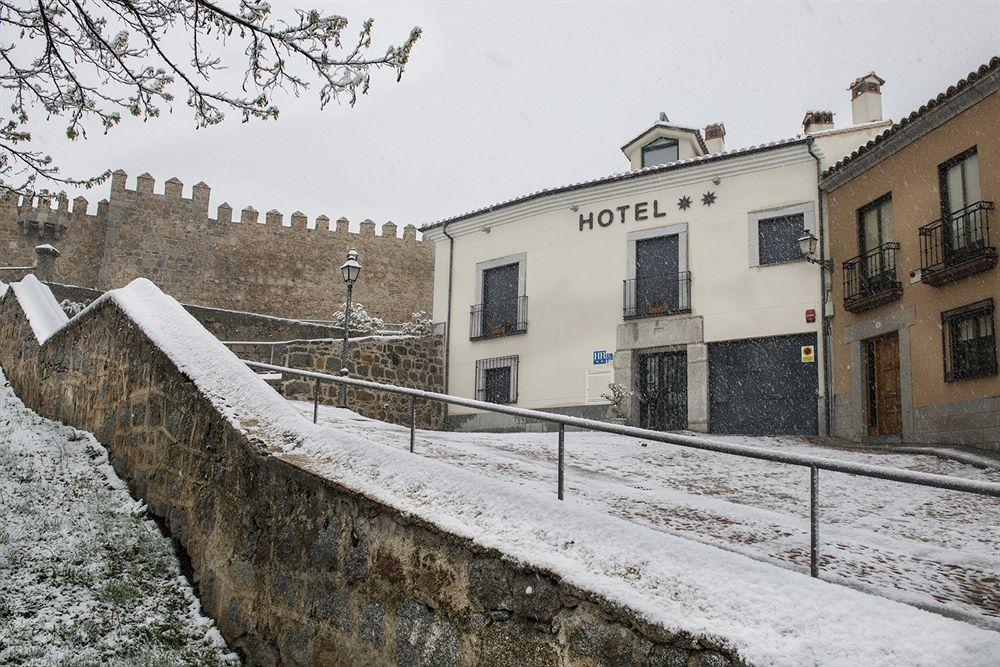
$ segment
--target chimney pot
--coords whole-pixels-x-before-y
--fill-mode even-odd
[[[858,125],[882,120],[881,86],[886,82],[873,71],[858,78],[849,86],[852,102],[852,120],[854,125]]]
[[[834,125],[833,116],[833,112],[826,110],[815,110],[806,112],[802,122],[803,131],[807,136],[821,131],[833,129]]]
[[[709,125],[704,128],[704,137],[706,145],[710,154],[714,154],[724,152],[725,148],[725,137],[726,131],[723,123],[715,123]]]

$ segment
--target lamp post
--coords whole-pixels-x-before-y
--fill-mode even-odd
[[[348,252],[348,259],[340,268],[342,275],[347,287],[347,296],[343,324],[343,337],[341,375],[345,377],[348,373],[347,367],[349,332],[349,315],[350,317],[353,285],[360,273],[362,267],[357,260],[358,252],[352,247]],[[340,384],[338,407],[347,408],[347,389],[346,384]]]
[[[805,231],[802,237],[798,239],[799,248],[803,256],[808,262],[820,265],[824,269],[833,273],[833,265],[832,260],[815,258],[818,240],[810,231]]]

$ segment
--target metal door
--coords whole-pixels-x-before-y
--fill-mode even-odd
[[[674,430],[687,428],[687,359],[686,351],[680,350],[641,355],[639,369],[640,425],[644,428],[659,430]]]
[[[816,334],[810,333],[709,343],[709,424],[711,432],[757,435],[780,434],[815,435],[818,431],[818,357],[814,355],[812,361],[803,361],[802,347],[812,346],[815,351]]]

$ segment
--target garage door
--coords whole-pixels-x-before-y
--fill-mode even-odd
[[[816,335],[812,333],[709,343],[709,416],[711,433],[766,434],[794,434],[813,435],[818,433],[818,361],[803,361],[803,347],[811,346],[815,351]]]

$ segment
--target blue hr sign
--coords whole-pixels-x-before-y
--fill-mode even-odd
[[[593,351],[593,365],[602,365],[607,364],[612,362],[614,357],[613,353],[608,352],[604,350]]]

